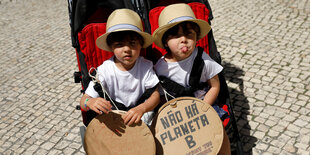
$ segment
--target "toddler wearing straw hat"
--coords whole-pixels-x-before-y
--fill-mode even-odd
[[[168,78],[184,87],[190,87],[189,80],[194,60],[198,52],[198,48],[196,46],[196,42],[208,34],[211,29],[210,25],[206,21],[196,18],[190,6],[186,4],[181,3],[170,5],[164,8],[161,13],[158,20],[159,27],[154,31],[153,35],[155,44],[160,47],[166,49],[167,54],[160,58],[157,62],[154,68],[158,76],[162,76]],[[202,58],[204,62],[204,67],[201,74],[200,82],[209,84],[208,86],[200,90],[194,92],[195,97],[203,100],[208,104],[212,105],[216,99],[220,89],[220,82],[217,74],[222,71],[223,67],[210,58],[205,52],[202,52]]]
[[[212,59],[204,52],[196,46],[196,42],[206,36],[211,29],[211,28],[208,22],[196,18],[194,13],[189,5],[182,3],[170,5],[164,8],[160,14],[158,21],[159,27],[153,32],[154,43],[161,48],[166,49],[167,53],[159,59],[154,67],[155,71],[160,79],[163,87],[164,94],[170,93],[178,95],[173,97],[179,97],[185,94],[179,94],[180,90],[175,88],[169,90],[175,90],[175,92],[168,92],[163,84],[161,76],[168,79],[177,85],[181,85],[186,90],[190,90],[185,96],[189,95],[200,99],[211,105],[221,117],[227,116],[227,112],[220,108],[218,105],[214,104],[219,93],[220,89],[220,84],[218,74],[222,71],[223,67]],[[191,74],[192,70],[199,68],[192,68],[197,57],[202,60],[204,64],[202,70],[198,88],[192,89],[190,84]],[[223,143],[225,143],[218,154],[230,154],[230,144],[226,132],[224,132],[224,139]]]
[[[106,33],[97,38],[96,45],[101,49],[115,53],[113,57],[105,61],[97,69],[97,73],[99,76],[99,80],[105,91],[112,99],[111,102],[103,98],[101,98],[94,88],[94,82],[90,82],[89,85],[80,101],[81,108],[86,111],[90,109],[99,114],[107,113],[113,109],[118,109],[128,111],[123,118],[125,124],[130,125],[134,123],[138,123],[141,119],[147,124],[150,124],[152,117],[152,110],[159,104],[159,94],[157,90],[157,85],[159,81],[153,69],[153,65],[151,61],[147,60],[140,56],[140,52],[142,48],[145,48],[152,44],[153,40],[151,35],[143,31],[141,19],[137,13],[128,9],[117,9],[108,17],[106,28]],[[141,101],[138,99],[149,89],[153,89],[154,91],[150,93],[149,97]]]

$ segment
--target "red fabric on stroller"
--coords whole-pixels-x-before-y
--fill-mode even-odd
[[[108,59],[112,57],[113,55],[113,53],[111,52],[105,51],[97,47],[95,42],[98,37],[106,32],[106,23],[91,23],[84,27],[83,29],[78,35],[80,45],[80,49],[83,53],[85,56],[85,61],[87,65],[87,70],[88,70],[92,67],[98,68],[97,67],[102,64],[103,61]]]

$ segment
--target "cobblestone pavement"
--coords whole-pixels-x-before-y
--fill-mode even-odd
[[[306,0],[263,0],[259,1],[249,0],[209,0],[215,16],[212,25],[217,45],[222,57],[228,84],[245,151],[249,154],[298,154],[305,155],[310,153],[310,49],[310,2]],[[63,0],[0,0],[0,91],[0,154],[84,154],[78,127],[82,126],[80,112],[74,109],[81,96],[80,92],[81,86],[73,82],[73,72],[78,69],[75,52],[71,45],[67,6],[67,2]]]

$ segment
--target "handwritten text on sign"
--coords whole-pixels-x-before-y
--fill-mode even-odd
[[[166,131],[161,134],[160,135],[160,139],[163,145],[167,143],[172,142],[179,138],[184,137],[185,140],[189,149],[197,145],[191,133],[193,133],[210,124],[209,123],[209,122],[206,115],[204,114],[200,114],[195,101],[193,101],[193,104],[187,106],[183,109],[181,109],[185,111],[176,110],[178,111],[172,112],[171,110],[167,112],[167,116],[160,118],[160,122],[161,122],[163,127]],[[183,121],[185,117],[186,121]]]

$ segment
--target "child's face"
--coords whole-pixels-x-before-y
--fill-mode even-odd
[[[133,39],[129,37],[126,37],[120,41],[113,42],[111,45],[111,48],[115,56],[115,58],[114,60],[116,65],[120,70],[127,71],[131,69],[135,64],[137,58],[139,57],[140,53],[142,47],[138,39]]]
[[[186,23],[185,27],[183,27],[179,25],[177,30],[178,30],[176,34],[169,34],[167,37],[165,46],[168,46],[171,52],[167,54],[167,57],[169,60],[174,62],[183,60],[187,58],[191,55],[195,48],[197,39],[197,34],[189,23]],[[185,28],[187,29],[185,32],[183,28]]]

